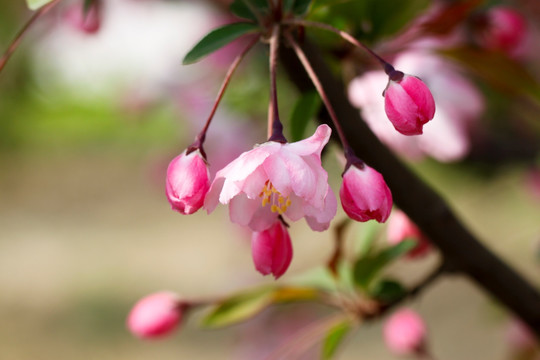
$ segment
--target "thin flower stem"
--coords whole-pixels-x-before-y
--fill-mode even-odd
[[[37,11],[27,22],[18,33],[12,41],[7,49],[0,59],[0,74],[4,68],[14,52],[15,52],[23,38],[27,32],[36,21],[42,16],[54,7],[61,0],[54,0]]]
[[[365,50],[376,59],[377,59],[384,68],[385,72],[388,74],[394,69],[392,65],[386,61],[372,50],[361,42],[349,34],[330,25],[323,23],[305,20],[296,19],[292,19],[283,22],[287,24],[318,28],[326,30],[334,33],[340,36],[345,40],[355,46],[361,48]]]
[[[201,131],[197,136],[195,142],[191,147],[200,148],[204,142],[208,129],[219,105],[234,73],[245,56],[254,45],[259,41],[259,36],[252,38],[252,40],[240,54],[238,55],[230,66],[228,70],[220,88],[214,104],[205,125]]]
[[[351,149],[350,147],[340,123],[334,110],[319,79],[310,63],[305,54],[298,44],[289,33],[285,33],[286,38],[292,47],[318,92],[322,100],[326,107],[338,134],[344,148],[346,152]]]
[[[276,80],[277,74],[277,61],[279,48],[280,30],[280,26],[276,24],[273,28],[270,40],[270,54],[269,58],[270,76],[270,104],[271,104],[268,121],[272,124],[272,131],[268,141],[275,141],[284,143],[287,142],[283,134],[283,126],[280,120],[279,116],[277,92],[277,84]]]

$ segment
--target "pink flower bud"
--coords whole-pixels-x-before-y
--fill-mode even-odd
[[[532,332],[521,320],[514,318],[513,317],[507,326],[506,333],[505,335],[508,342],[511,346],[517,350],[525,350],[534,349],[535,345],[539,345]]]
[[[414,238],[417,242],[417,246],[408,253],[409,258],[415,258],[420,257],[428,253],[431,249],[431,245],[428,239],[418,228],[405,214],[404,212],[398,210],[394,210],[388,222],[387,233],[388,242],[394,245],[399,243],[408,238]]]
[[[204,200],[210,186],[209,173],[206,162],[198,149],[186,155],[186,151],[172,160],[168,166],[166,184],[166,195],[173,209],[183,214],[191,214],[197,211],[203,206]]]
[[[414,76],[407,75],[397,76],[393,79],[392,73],[389,82],[384,94],[385,98],[385,111],[388,117],[397,131],[405,135],[418,135],[423,133],[423,125],[433,118],[435,113],[435,101],[429,89],[422,80]],[[393,72],[401,74],[400,72]]]
[[[291,263],[293,252],[291,240],[286,227],[281,221],[277,221],[269,228],[260,232],[254,232],[252,236],[252,257],[257,271],[264,275],[273,274],[276,280],[285,273]]]
[[[168,335],[178,326],[182,318],[182,305],[177,295],[170,292],[161,292],[145,296],[135,304],[130,313],[127,320],[127,327],[134,335],[140,338],[156,338]]]
[[[482,35],[482,43],[487,49],[502,51],[510,55],[515,55],[523,45],[526,37],[526,23],[522,15],[508,7],[493,7],[487,14],[487,23]]]
[[[384,324],[383,333],[386,345],[393,352],[399,355],[406,355],[422,351],[425,345],[426,329],[424,322],[418,314],[411,310],[407,309],[403,309],[393,314]]]
[[[344,172],[342,185],[340,189],[340,197],[343,208],[349,217],[357,221],[364,222],[374,219],[381,223],[387,220],[392,208],[392,195],[381,174],[372,168],[364,164],[361,168],[353,164]]]
[[[99,30],[101,22],[101,5],[100,0],[94,0],[91,4],[87,10],[85,11],[83,4],[78,4],[70,7],[66,12],[65,17],[67,21],[70,25],[76,29],[86,33],[91,34],[95,33]]]

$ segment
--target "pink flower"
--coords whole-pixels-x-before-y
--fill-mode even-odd
[[[512,318],[507,325],[505,336],[507,341],[514,349],[519,350],[529,350],[534,349],[536,345],[540,345],[533,334],[533,333],[527,325],[520,320],[516,318]]]
[[[431,245],[428,239],[408,217],[405,213],[399,210],[394,210],[388,222],[387,233],[388,242],[394,245],[400,243],[406,239],[411,238],[417,241],[417,246],[411,250],[407,255],[411,258],[420,257],[428,253],[431,249]]]
[[[349,217],[357,221],[365,222],[371,219],[374,219],[381,223],[387,220],[393,204],[392,195],[381,174],[367,165],[357,166],[353,164],[344,172],[342,185],[340,189],[340,197],[343,208]]]
[[[263,231],[273,226],[281,214],[294,222],[304,217],[311,228],[317,231],[326,230],[337,209],[337,201],[328,184],[328,175],[321,165],[321,151],[328,141],[332,130],[326,125],[320,125],[312,137],[293,143],[282,143],[270,141],[242,154],[217,173],[205,200],[204,206],[210,214],[219,203],[228,204],[231,221],[259,232]]]
[[[385,110],[388,117],[394,126],[396,130],[405,135],[417,135],[422,134],[423,125],[433,118],[435,113],[435,101],[429,89],[419,78],[394,71],[390,76],[388,85],[384,93],[385,101]]]
[[[138,301],[131,310],[127,320],[127,328],[136,336],[142,338],[156,338],[168,335],[178,326],[182,319],[182,305],[177,295],[170,292],[159,292],[147,296]]]
[[[172,160],[168,166],[166,184],[166,195],[173,209],[183,214],[191,214],[195,212],[203,206],[204,199],[210,187],[209,174],[206,162],[201,154],[200,150],[197,149],[186,155],[187,150]]]
[[[285,273],[291,263],[293,251],[290,237],[284,224],[278,220],[269,228],[261,232],[254,232],[252,236],[252,257],[257,271],[264,275],[273,274],[276,280]]]
[[[421,351],[425,345],[426,329],[424,322],[418,314],[411,310],[407,309],[403,309],[395,313],[388,319],[384,325],[383,332],[385,342],[388,348],[395,353],[401,355],[406,355]]]
[[[68,9],[65,15],[67,21],[72,27],[88,34],[92,34],[97,32],[99,30],[101,21],[101,5],[100,0],[95,0],[90,3],[90,7],[85,12],[84,6],[81,0],[81,4],[74,5],[69,8]]]
[[[487,14],[487,24],[482,37],[482,41],[484,46],[489,49],[502,51],[510,55],[516,55],[525,42],[526,34],[526,22],[522,15],[515,11],[506,7],[501,6],[492,8]]]

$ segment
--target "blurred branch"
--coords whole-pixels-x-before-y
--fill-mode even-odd
[[[19,32],[15,37],[10,44],[8,48],[0,59],[0,74],[6,65],[6,64],[18,47],[23,38],[27,32],[35,22],[37,20],[46,13],[54,7],[60,0],[55,0],[50,3],[46,5],[41,8],[30,18]]]
[[[422,230],[443,253],[445,260],[455,271],[463,273],[473,280],[482,288],[511,310],[540,335],[540,294],[511,268],[479,242],[476,238],[458,219],[442,197],[429,187],[412,172],[378,140],[361,118],[358,109],[353,108],[347,100],[344,84],[335,78],[322,57],[320,50],[312,44],[305,42],[303,46],[336,111],[351,145],[358,156],[382,173],[393,194],[396,203]],[[284,66],[293,82],[301,92],[313,91],[313,86],[305,71],[292,50],[282,47],[281,58]],[[330,116],[323,108],[320,120],[331,126]]]

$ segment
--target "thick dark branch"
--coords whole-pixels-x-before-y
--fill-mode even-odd
[[[370,130],[360,116],[359,111],[351,106],[347,99],[344,85],[333,76],[317,48],[307,42],[303,47],[324,87],[338,115],[351,146],[359,157],[382,173],[393,194],[394,200],[422,230],[442,252],[446,261],[453,269],[470,277],[481,287],[516,314],[540,336],[540,296],[536,290],[506,264],[480,243],[470,231],[463,226],[443,199],[415,175],[382,144]],[[282,47],[281,59],[292,80],[299,90],[304,92],[313,90],[313,85],[292,50]],[[330,116],[324,111],[321,117],[324,122],[331,126]]]

